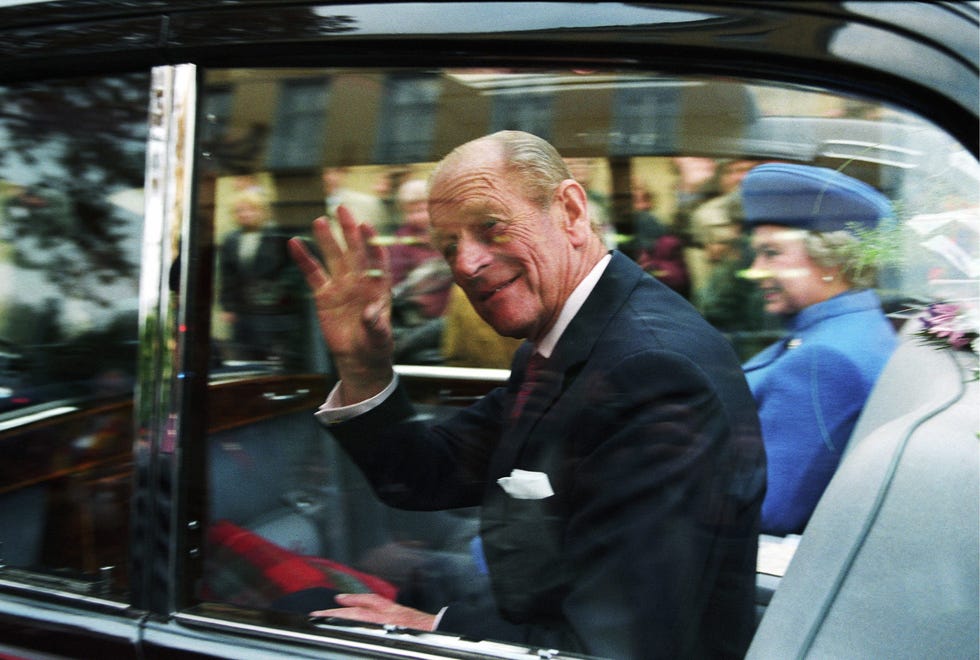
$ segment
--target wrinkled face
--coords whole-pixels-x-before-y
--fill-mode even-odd
[[[544,209],[528,200],[518,182],[504,172],[499,147],[492,147],[457,159],[445,167],[432,183],[430,212],[433,243],[443,254],[451,268],[456,282],[464,291],[478,314],[501,335],[537,340],[553,325],[565,301],[575,286],[571,263],[574,251],[568,233],[562,229],[562,206],[554,201]]]
[[[802,231],[774,225],[760,225],[753,230],[752,246],[756,256],[752,264],[752,277],[756,279],[764,297],[765,311],[779,315],[792,315],[811,305],[824,301],[840,292],[840,280],[833,269],[823,267],[814,262],[806,250]],[[822,280],[825,276],[835,278],[828,282]]]

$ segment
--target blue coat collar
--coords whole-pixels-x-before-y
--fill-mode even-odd
[[[807,307],[789,319],[786,325],[788,330],[793,333],[801,332],[826,319],[852,313],[870,311],[880,309],[881,305],[880,300],[876,293],[870,289],[865,289],[845,292],[827,300]]]
[[[767,366],[777,359],[785,350],[796,348],[801,340],[800,336],[820,323],[829,319],[855,313],[867,312],[880,309],[880,299],[872,289],[845,292],[827,300],[807,307],[785,321],[787,333],[783,339],[771,345],[747,361],[743,366],[744,371],[749,371]]]

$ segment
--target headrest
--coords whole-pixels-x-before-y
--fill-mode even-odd
[[[892,215],[890,202],[882,193],[865,183],[832,169],[795,164],[768,163],[753,168],[742,181],[741,192],[745,225],[750,228],[757,225],[770,224],[818,232],[829,232],[847,229],[850,223],[872,229],[883,219]]]

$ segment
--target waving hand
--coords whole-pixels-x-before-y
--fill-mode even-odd
[[[290,252],[304,275],[312,293],[322,334],[334,358],[341,380],[341,394],[345,404],[356,403],[380,392],[390,381],[392,373],[393,334],[391,320],[390,279],[386,249],[373,243],[374,231],[370,226],[358,224],[345,208],[339,207],[338,218],[345,245],[341,245],[335,237],[326,218],[320,217],[313,221],[313,236],[324,258],[324,264],[314,257],[300,238],[290,240]]]

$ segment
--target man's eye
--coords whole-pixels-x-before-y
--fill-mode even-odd
[[[453,242],[447,242],[439,245],[438,248],[444,258],[450,258],[455,255],[457,247],[457,243]]]
[[[494,241],[501,241],[506,230],[506,224],[496,219],[487,219],[481,226],[483,235],[489,240]]]

